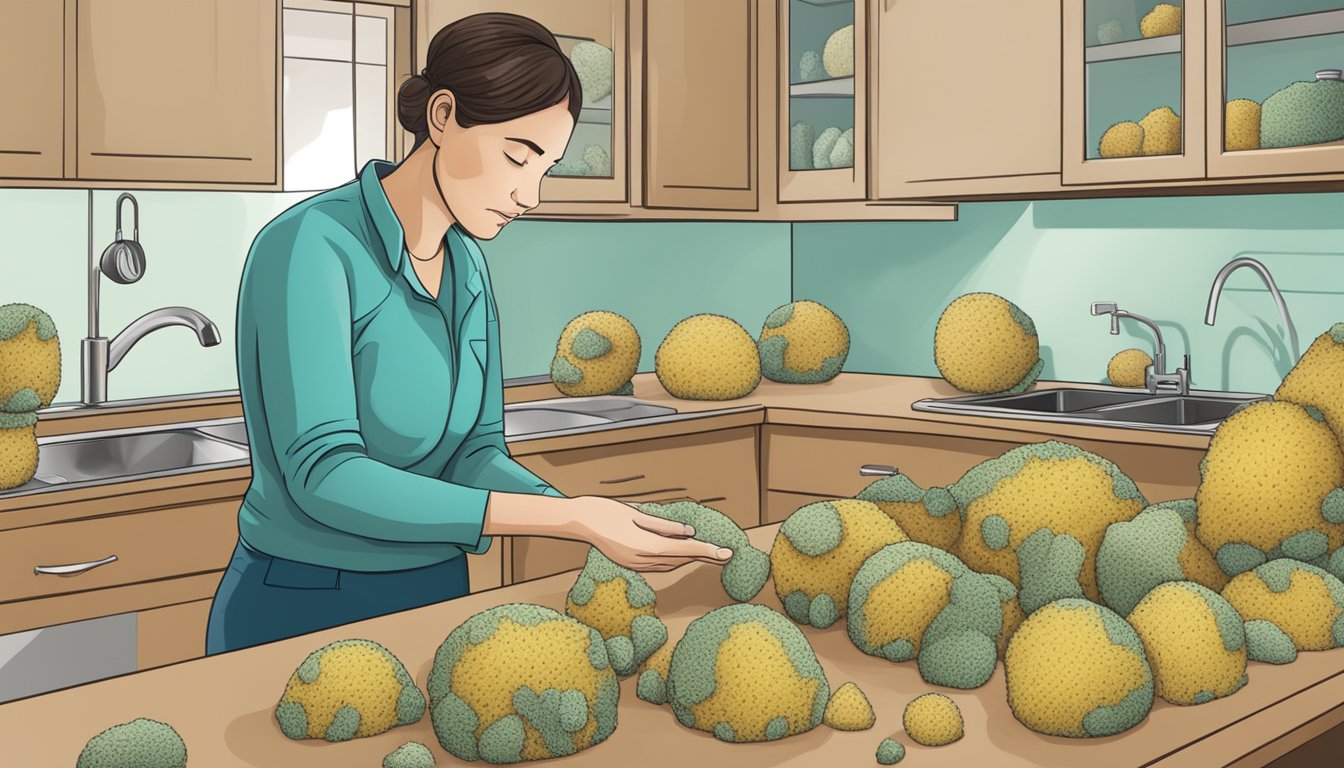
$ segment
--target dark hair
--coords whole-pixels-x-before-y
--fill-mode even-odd
[[[416,149],[428,138],[426,107],[435,91],[446,88],[455,94],[454,117],[460,127],[509,121],[558,104],[567,97],[569,113],[577,122],[582,100],[581,84],[572,64],[549,31],[535,20],[514,14],[490,12],[465,17],[440,29],[429,42],[426,68],[402,84],[398,92],[398,115],[401,125],[416,136]]]

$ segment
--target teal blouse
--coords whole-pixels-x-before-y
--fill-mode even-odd
[[[490,538],[481,534],[489,490],[563,496],[510,457],[503,439],[502,379],[498,321],[485,263],[477,242],[455,224],[446,235],[443,278],[437,301],[422,286],[405,251],[403,231],[378,180],[397,166],[371,160],[354,181],[302,201],[268,223],[253,240],[243,271],[237,313],[237,363],[242,404],[252,451],[252,479],[239,511],[239,530],[244,542],[269,555],[342,569],[380,571],[420,567],[489,548]]]

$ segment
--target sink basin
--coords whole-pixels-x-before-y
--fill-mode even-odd
[[[1193,392],[1187,395],[1153,394],[1143,391],[1102,390],[1055,388],[1020,394],[984,395],[921,400],[911,404],[914,410],[983,416],[1202,434],[1212,433],[1220,422],[1244,404],[1265,399],[1267,395],[1249,393]]]
[[[0,490],[0,496],[188,472],[196,469],[246,465],[250,458],[243,421],[183,424],[137,429],[112,430],[39,439],[38,465],[34,476],[29,482],[14,489]]]
[[[589,397],[557,398],[506,405],[504,409],[504,433],[506,437],[564,430],[600,427],[633,420],[664,417],[677,414],[676,408],[637,400],[627,396],[595,396]]]

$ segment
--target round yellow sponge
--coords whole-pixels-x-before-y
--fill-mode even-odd
[[[959,740],[964,734],[964,721],[960,710],[952,700],[943,694],[929,693],[917,697],[906,706],[903,716],[903,726],[908,736],[915,742],[925,746],[942,746]]]
[[[1240,151],[1260,149],[1260,136],[1261,106],[1258,102],[1248,99],[1234,99],[1226,103],[1225,122],[1225,151]]]
[[[1144,350],[1130,348],[1117,353],[1108,364],[1107,371],[1108,379],[1112,385],[1122,387],[1142,388],[1146,386],[1146,368],[1154,363],[1152,359]]]
[[[1144,133],[1143,127],[1136,122],[1130,121],[1123,121],[1110,126],[1102,136],[1099,146],[1099,153],[1102,158],[1118,158],[1139,156],[1142,152]]]
[[[551,367],[552,382],[566,396],[593,396],[617,393],[632,394],[620,391],[629,383],[637,368],[641,353],[640,337],[631,322],[617,313],[599,310],[583,313],[569,322],[560,335]]]
[[[1139,122],[1144,131],[1142,154],[1148,156],[1181,154],[1182,141],[1181,118],[1169,107],[1164,106],[1154,109]]]
[[[962,391],[985,394],[1009,391],[1023,391],[1035,381],[1044,366],[1039,355],[1039,341],[1034,321],[1014,304],[997,294],[979,292],[960,296],[949,304],[940,317],[935,330],[934,356],[937,369],[949,383]]]
[[[1262,620],[1274,624],[1291,639],[1298,650],[1327,650],[1344,645],[1344,583],[1322,569],[1290,559],[1277,559],[1234,577],[1223,590],[1222,594],[1247,622]]]
[[[1143,641],[1155,680],[1156,694],[1170,703],[1181,705],[1200,704],[1235,693],[1246,683],[1247,646],[1242,618],[1227,600],[1203,586],[1186,580],[1161,584],[1142,599],[1128,617],[1128,621]]]
[[[855,683],[847,682],[834,691],[823,715],[823,723],[836,730],[857,731],[869,729],[875,724],[875,715],[867,697]]]
[[[660,344],[655,356],[655,372],[662,386],[675,397],[693,400],[728,400],[746,396],[756,388],[761,378],[760,358],[756,342],[740,324],[726,316],[707,313],[688,317],[675,325]]]
[[[1143,37],[1147,38],[1178,34],[1180,34],[1182,25],[1182,9],[1178,6],[1167,3],[1158,3],[1141,21],[1140,30]]]

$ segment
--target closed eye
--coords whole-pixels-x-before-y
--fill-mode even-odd
[[[503,154],[509,161],[511,163],[516,166],[521,167],[525,164],[525,161],[521,161],[517,160],[510,156],[506,153]]]

